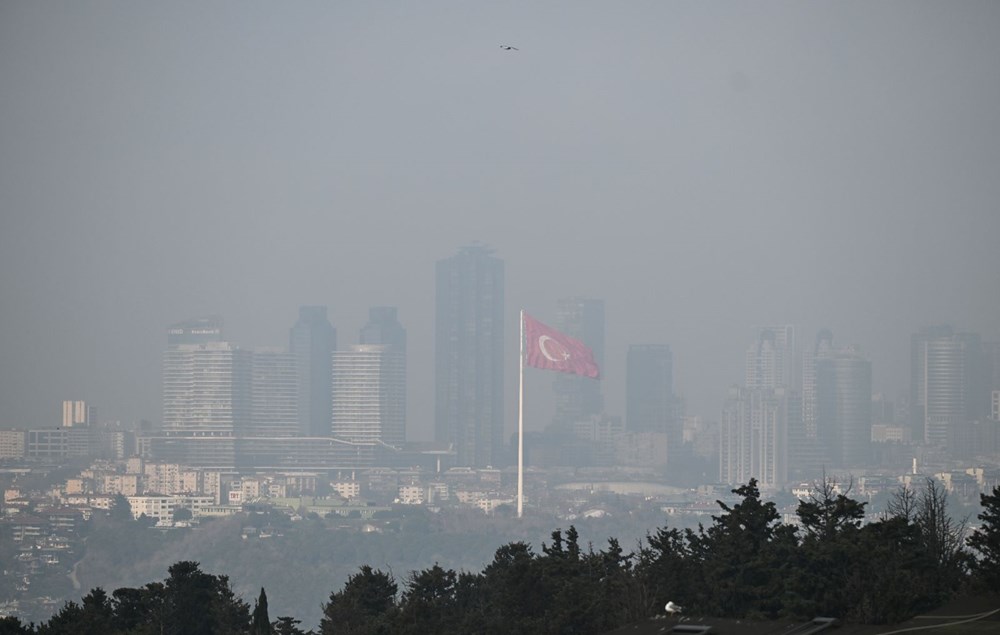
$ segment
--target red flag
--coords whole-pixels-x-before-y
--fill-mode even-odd
[[[591,350],[580,341],[556,330],[536,320],[524,313],[524,326],[526,353],[525,361],[527,366],[576,374],[596,379],[599,378],[599,370]]]

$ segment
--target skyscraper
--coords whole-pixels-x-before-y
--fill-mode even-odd
[[[361,329],[359,341],[363,345],[375,345],[384,347],[383,358],[383,368],[391,374],[387,376],[392,382],[391,392],[387,394],[387,398],[382,404],[383,411],[386,415],[386,421],[392,422],[390,437],[394,439],[391,445],[401,444],[405,439],[407,400],[407,333],[398,320],[398,313],[396,307],[381,306],[369,308],[369,322]]]
[[[626,384],[626,430],[630,432],[652,432],[669,434],[679,427],[675,420],[673,386],[673,362],[671,349],[668,345],[654,344],[630,346],[627,355]]]
[[[720,481],[731,484],[746,483],[751,477],[757,479],[764,487],[778,487],[785,483],[787,469],[787,450],[786,446],[788,417],[798,405],[796,401],[789,401],[789,390],[780,386],[776,388],[741,388],[733,385],[724,406],[720,426],[720,454],[719,475]]]
[[[169,346],[165,354],[163,369],[163,429],[166,436],[215,437],[231,437],[244,434],[249,426],[251,410],[251,353],[227,342],[211,342],[200,344],[182,344]]]
[[[332,384],[331,357],[336,347],[336,331],[327,318],[327,308],[323,306],[302,306],[299,311],[299,319],[290,331],[289,350],[295,358],[298,377],[298,405],[299,433],[304,436],[329,436],[331,417],[331,388]]]
[[[799,389],[796,330],[793,325],[758,327],[757,342],[748,349],[746,355],[745,384],[747,388],[772,388],[783,386],[794,389]]]
[[[405,370],[402,357],[386,346],[362,344],[353,346],[348,351],[336,351],[333,355],[333,385],[332,437],[357,443],[373,443],[378,442],[395,447],[401,447],[405,440]]]
[[[580,298],[565,298],[557,302],[557,326],[560,331],[580,341],[590,349],[599,368],[604,369],[605,314],[603,300]],[[559,425],[569,425],[590,420],[603,412],[603,398],[600,381],[574,374],[559,374],[554,379],[553,386],[556,402],[556,408],[553,423]]]
[[[85,401],[79,400],[69,400],[63,401],[62,408],[62,427],[84,426],[97,425],[97,411],[96,406],[87,406]]]
[[[252,356],[252,412],[248,436],[267,437],[290,437],[299,435],[298,398],[298,379],[295,356],[283,350],[257,349]]]
[[[449,443],[455,449],[457,465],[479,467],[498,464],[503,458],[503,429],[504,263],[487,247],[474,245],[461,249],[457,255],[438,261],[436,267],[435,387],[436,393],[435,437],[437,441]]]
[[[949,326],[931,326],[923,329],[911,337],[911,380],[910,413],[914,438],[922,438],[926,444],[947,446],[951,437],[961,426],[986,417],[990,380],[986,377],[982,345],[978,335],[970,333],[957,333]]]
[[[830,351],[815,361],[816,395],[816,422],[818,443],[834,467],[864,466],[871,461],[872,393],[872,378],[871,363],[858,352],[850,349]]]

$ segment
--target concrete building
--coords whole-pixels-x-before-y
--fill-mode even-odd
[[[387,346],[375,345],[356,345],[345,351],[336,351],[332,358],[332,386],[333,404],[331,433],[333,437],[351,442],[364,443],[379,443],[401,448],[405,440],[405,373],[404,360]]]
[[[733,386],[724,405],[720,422],[719,481],[730,484],[744,484],[751,478],[756,478],[762,487],[782,487],[787,479],[787,427],[790,408],[799,404],[788,399],[788,389],[783,387],[771,388],[744,388]]]
[[[19,459],[24,458],[26,454],[27,430],[0,430],[0,459]]]
[[[244,433],[249,427],[251,411],[251,381],[252,353],[227,342],[210,342],[202,344],[182,344],[168,347],[164,357],[163,374],[163,431],[168,436],[217,437],[230,437]]]
[[[86,402],[81,400],[67,400],[62,402],[62,426],[65,427],[97,425],[97,411],[96,406],[87,406]]]

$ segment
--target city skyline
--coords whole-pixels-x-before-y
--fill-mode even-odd
[[[299,305],[326,305],[347,347],[371,306],[398,306],[409,332],[408,421],[416,439],[432,436],[434,379],[419,361],[433,358],[435,260],[479,239],[506,259],[505,427],[513,427],[518,308],[554,325],[559,297],[601,297],[606,307],[605,409],[623,414],[625,358],[629,343],[668,342],[675,358],[675,389],[691,413],[715,420],[727,386],[743,380],[742,355],[757,325],[796,324],[803,343],[824,326],[871,357],[874,390],[892,397],[909,389],[910,335],[926,325],[948,323],[990,341],[1000,341],[1000,299],[992,292],[1000,266],[997,162],[1000,88],[993,80],[1000,9],[994,2],[948,7],[936,3],[709,5],[641,2],[627,9],[601,4],[511,2],[500,5],[315,5],[287,11],[268,5],[190,9],[177,5],[97,5],[86,0],[73,6],[26,3],[5,6],[0,24],[0,79],[5,87],[0,134],[0,426],[41,426],[57,420],[59,403],[68,396],[99,404],[104,419],[127,421],[158,418],[163,327],[191,315],[224,315],[228,341],[256,347],[284,346]],[[555,401],[542,380],[529,374],[528,429],[551,422]],[[513,42],[516,54],[499,50],[497,42]]]

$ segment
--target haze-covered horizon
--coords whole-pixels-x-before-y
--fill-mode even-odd
[[[629,344],[668,343],[674,351],[674,389],[686,397],[688,414],[717,419],[728,384],[742,382],[744,355],[758,325],[797,324],[802,345],[828,326],[839,345],[855,345],[872,360],[875,391],[894,397],[909,385],[909,335],[926,324],[944,323],[1000,340],[1000,209],[999,4],[989,2],[547,3],[506,3],[150,3],[100,2],[5,3],[0,13],[0,427],[56,425],[62,399],[85,399],[99,408],[101,420],[161,420],[160,372],[167,324],[209,313],[224,316],[227,339],[247,347],[285,346],[300,305],[327,305],[342,348],[354,343],[372,305],[396,306],[409,341],[408,439],[428,439],[433,431],[434,263],[476,239],[493,247],[506,264],[507,431],[515,425],[518,308],[554,324],[556,299],[579,295],[606,301],[605,395],[608,413],[624,416],[624,359]],[[529,374],[529,428],[540,429],[551,419],[550,376]]]

